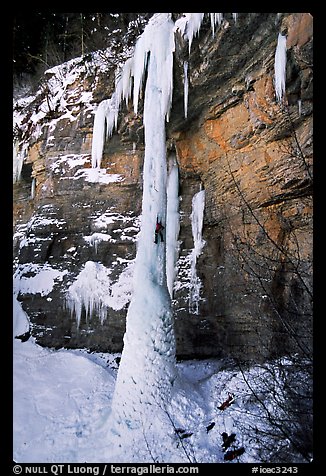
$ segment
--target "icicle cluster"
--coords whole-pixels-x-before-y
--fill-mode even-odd
[[[278,38],[277,47],[275,53],[274,67],[275,73],[275,90],[276,98],[278,102],[282,102],[282,99],[285,92],[286,72],[286,36],[279,33]]]
[[[155,57],[159,68],[158,73],[159,82],[158,86],[162,89],[161,107],[167,122],[169,118],[169,114],[172,100],[173,82],[172,72],[173,64],[174,40],[167,29],[161,39],[169,42],[166,48],[163,48],[155,33],[165,21],[165,17],[172,15],[159,13],[153,15],[149,21],[143,33],[139,38],[136,44],[133,56],[128,59],[124,64],[119,66],[115,75],[115,90],[111,98],[101,102],[95,114],[92,148],[92,167],[100,167],[105,139],[110,136],[117,126],[118,112],[122,101],[128,102],[132,96],[134,111],[137,115],[140,93],[142,89],[150,51]],[[189,54],[193,39],[198,34],[206,13],[184,13],[182,17],[175,22],[173,32],[179,32],[189,42]],[[184,71],[185,118],[187,116],[188,90],[188,63],[184,62]],[[213,36],[215,32],[216,24],[220,25],[223,20],[223,13],[207,13],[210,17]],[[233,13],[233,19],[237,21],[237,14]],[[169,54],[165,55],[168,50]]]
[[[100,103],[96,112],[94,120],[92,144],[92,168],[100,168],[102,158],[105,139],[111,136],[114,129],[117,125],[119,106],[116,99],[116,95],[114,93],[111,98],[103,101]]]
[[[175,26],[176,30],[179,30],[184,38],[188,40],[189,44],[189,54],[190,52],[193,39],[198,33],[200,29],[202,22],[204,18],[204,13],[184,13],[182,17],[176,21]],[[213,13],[209,15],[214,15]]]
[[[85,312],[86,320],[91,319],[94,313],[98,316],[102,325],[107,316],[108,309],[119,310],[123,308],[130,301],[132,293],[132,282],[133,262],[131,261],[119,275],[118,281],[114,282],[110,279],[111,270],[100,263],[91,261],[87,261],[84,267],[75,280],[70,286],[67,291],[66,298],[66,306],[75,317],[77,322],[77,327],[80,326],[81,317],[83,312]]]
[[[219,26],[220,25],[223,19],[223,14],[221,13],[210,13],[211,24],[212,34],[214,37],[215,33],[215,28],[217,22]]]
[[[110,285],[110,280],[108,275],[108,271],[102,264],[91,261],[85,263],[84,268],[71,286],[69,287],[66,298],[66,303],[71,312],[71,314],[76,316],[77,323],[77,327],[79,327],[83,308],[85,311],[86,319],[90,319],[95,311],[99,317],[102,324],[107,316],[107,306],[105,302],[106,298],[109,293]]]

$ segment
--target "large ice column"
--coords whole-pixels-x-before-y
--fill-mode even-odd
[[[145,61],[147,64],[147,77],[145,89],[144,110],[145,148],[143,179],[143,193],[141,227],[139,238],[135,265],[134,284],[134,293],[128,310],[123,350],[113,399],[111,416],[116,432],[121,434],[124,428],[140,428],[148,414],[153,415],[169,401],[171,389],[175,378],[175,340],[173,328],[171,302],[166,280],[166,241],[154,244],[154,231],[157,218],[165,225],[167,199],[166,195],[167,179],[165,121],[170,108],[172,96],[172,75],[174,43],[173,23],[169,14],[163,13],[154,15],[149,22],[136,46],[134,58],[134,74],[140,84]],[[139,100],[136,94],[135,101]]]
[[[179,249],[179,243],[178,239],[180,226],[179,205],[179,175],[178,166],[175,155],[174,153],[169,159],[169,171],[167,189],[167,209],[166,232],[166,252],[167,284],[171,299],[173,296],[173,287],[176,274],[176,265]]]
[[[275,78],[274,76],[275,84],[275,92],[277,101],[281,102],[285,92],[286,74],[286,59],[287,61],[286,52],[286,36],[279,33],[278,38],[277,47],[275,53],[274,67],[275,73]]]
[[[197,262],[197,259],[201,253],[205,242],[202,237],[203,222],[205,201],[205,190],[202,190],[195,194],[192,200],[192,212],[190,216],[191,219],[192,231],[194,246],[191,256],[191,274],[190,285],[189,308],[190,312],[197,315],[199,311],[199,305],[201,282],[197,274],[196,266]]]

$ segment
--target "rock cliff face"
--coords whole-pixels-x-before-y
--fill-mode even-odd
[[[246,360],[258,360],[289,352],[311,352],[312,206],[312,16],[306,13],[286,14],[251,13],[238,15],[237,23],[228,14],[213,36],[205,22],[192,44],[190,55],[181,37],[177,39],[173,106],[168,126],[167,148],[169,157],[176,157],[179,168],[180,227],[177,272],[173,299],[178,357],[183,358],[210,356],[230,356]],[[133,113],[131,106],[124,106],[119,116],[118,129],[106,143],[100,171],[91,169],[91,147],[94,111],[99,101],[110,96],[114,85],[113,71],[102,71],[100,66],[87,67],[87,63],[80,61],[78,72],[68,81],[61,70],[61,85],[55,97],[53,82],[58,81],[59,69],[49,71],[44,80],[43,87],[30,103],[17,102],[21,117],[17,137],[28,142],[20,181],[14,184],[14,233],[15,290],[30,318],[32,333],[40,344],[52,347],[86,347],[92,350],[118,352],[122,350],[126,311],[132,291],[132,270],[141,210],[143,153],[144,149],[142,117]],[[197,262],[196,272],[200,282],[200,297],[196,309],[190,304],[191,282],[189,257],[194,247],[191,224],[192,198],[201,189],[205,189],[205,202],[203,236],[205,244]],[[286,98],[283,104],[276,103],[273,82],[275,49],[279,31],[287,34]],[[95,304],[87,313],[82,305],[86,298],[84,270],[96,276]],[[189,61],[189,93],[188,116],[184,119],[183,98],[183,60]],[[80,321],[77,326],[78,304]]]

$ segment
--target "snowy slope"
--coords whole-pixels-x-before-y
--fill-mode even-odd
[[[226,362],[212,360],[182,362],[177,365],[178,378],[171,401],[165,404],[165,422],[157,418],[144,424],[142,428],[134,431],[132,440],[122,441],[112,433],[109,424],[109,415],[117,371],[117,355],[89,353],[85,350],[49,350],[38,346],[31,337],[26,343],[14,338],[13,354],[14,414],[13,426],[14,434],[14,461],[22,463],[43,462],[56,463],[71,462],[177,462],[181,463],[224,462],[221,432],[236,433],[234,448],[244,447],[244,454],[229,463],[269,461],[271,451],[279,447],[289,447],[289,441],[278,437],[273,441],[272,432],[263,410],[254,398],[239,369],[226,367]],[[264,369],[258,366],[246,371],[245,375],[270,411],[277,413],[272,393],[265,390],[266,381],[276,367],[271,366]],[[14,300],[14,335],[28,327],[28,319],[18,302]],[[235,402],[223,411],[218,408],[231,392],[235,395]],[[213,428],[207,432],[209,425],[214,422]]]

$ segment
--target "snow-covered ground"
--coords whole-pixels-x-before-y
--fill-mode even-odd
[[[43,348],[36,344],[34,338],[24,342],[15,338],[13,347],[14,365],[13,381],[14,385],[14,461],[21,463],[65,463],[89,462],[182,463],[203,463],[224,462],[224,455],[231,449],[245,448],[245,452],[232,462],[253,462],[268,461],[268,451],[275,450],[275,443],[271,438],[272,433],[262,407],[258,404],[239,369],[226,367],[226,362],[213,359],[177,363],[178,378],[171,401],[165,407],[166,420],[146,421],[141,429],[131,430],[125,442],[111,431],[109,419],[112,398],[118,367],[119,355],[90,353],[83,349],[69,350],[65,349],[55,350]],[[258,385],[271,372],[258,366],[245,372],[246,380],[256,383],[255,391],[273,413],[273,394],[264,393]],[[28,331],[28,319],[19,302],[14,298],[14,337]],[[235,443],[226,451],[222,450],[222,432],[236,435]],[[227,398],[229,393],[234,393],[235,401],[223,411],[218,408]],[[277,438],[278,446],[287,447],[290,442]],[[256,439],[257,432],[261,435]]]

